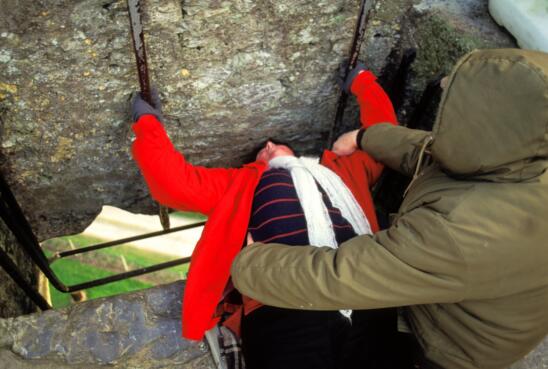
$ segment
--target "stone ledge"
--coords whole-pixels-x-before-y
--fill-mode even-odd
[[[126,368],[155,368],[181,366],[191,369],[214,369],[215,366],[205,343],[186,340],[182,338],[180,317],[182,292],[184,288],[183,281],[171,284],[113,297],[88,301],[65,309],[56,310],[10,319],[0,320],[0,368],[18,368],[35,367],[42,368],[72,366],[91,368],[105,364],[117,369]]]
[[[0,369],[47,369],[51,368],[60,369],[79,367],[91,369],[107,366],[116,369],[143,369],[181,367],[188,369],[215,369],[215,365],[206,344],[202,342],[189,341],[182,338],[180,319],[182,293],[184,289],[184,281],[127,294],[84,302],[65,309],[0,320]],[[511,367],[511,369],[548,369],[548,336],[537,348],[524,359]]]

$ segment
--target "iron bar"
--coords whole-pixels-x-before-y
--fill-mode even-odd
[[[70,292],[81,290],[115,282],[117,281],[134,277],[150,273],[175,266],[185,264],[190,261],[190,257],[186,257],[146,267],[127,272],[122,273],[98,279],[91,281],[69,286]]]
[[[50,264],[59,259],[65,257],[82,253],[106,248],[120,245],[126,243],[148,238],[150,238],[176,232],[194,228],[205,225],[205,221],[197,223],[191,224],[168,229],[130,237],[98,244],[88,246],[72,250],[69,250],[55,253],[49,260]]]
[[[97,286],[153,272],[189,262],[191,258],[183,258],[123,273],[118,274],[103,278],[70,286],[65,285],[57,276],[52,269],[31,228],[8,185],[4,178],[0,172],[0,215],[19,243],[34,263],[40,269],[55,288],[60,291],[66,293],[78,291],[83,289]],[[181,228],[172,230],[153,232],[146,235],[140,235],[120,240],[113,241],[102,244],[91,246],[95,249],[107,247],[105,244],[116,244],[128,242],[132,239],[142,239],[161,235],[182,230]],[[187,229],[205,224],[204,222],[178,227]],[[13,268],[14,264],[8,265],[10,262],[5,262],[9,270],[17,270],[17,267]],[[31,291],[25,287],[24,291]],[[17,274],[13,275],[17,278]]]
[[[23,213],[3,176],[0,174],[0,188],[1,192],[0,211],[0,215],[19,243],[33,261],[45,275],[55,288],[64,292],[70,292],[67,288],[57,277],[50,267],[46,257],[41,248],[33,232],[31,227]]]
[[[141,0],[127,0],[128,10],[130,22],[130,27],[138,74],[141,93],[142,98],[151,105],[155,107],[152,98],[148,68],[144,34],[142,23],[141,14],[142,3]],[[162,227],[165,231],[170,228],[170,221],[167,207],[158,204],[158,213]]]
[[[141,0],[127,0],[130,23],[130,27],[136,61],[140,87],[142,98],[150,104],[153,104],[151,96],[146,50],[145,45],[143,28],[141,18]]]
[[[361,45],[363,41],[369,13],[373,0],[370,0],[368,5],[366,0],[362,0],[360,7],[359,14],[353,38],[349,61],[345,71],[343,81],[345,81],[351,70],[356,66],[360,51]],[[329,133],[327,143],[327,148],[330,149],[334,142],[335,135],[342,122],[342,120],[348,97],[348,95],[344,90],[340,93],[334,122]]]
[[[12,279],[38,307],[42,310],[47,310],[51,308],[49,304],[40,293],[33,288],[25,279],[21,274],[17,266],[11,259],[7,253],[0,247],[0,264],[2,267]]]

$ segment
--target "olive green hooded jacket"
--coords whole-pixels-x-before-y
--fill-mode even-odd
[[[391,227],[372,236],[360,236],[342,244],[338,249],[255,244],[244,249],[234,262],[232,270],[233,283],[242,293],[268,305],[316,310],[363,309],[399,306],[430,361],[446,368],[503,368],[522,357],[539,343],[548,332],[548,158],[548,54],[518,50],[484,50],[470,53],[459,62],[449,78],[432,133],[384,124],[374,126],[367,130],[360,145],[363,149],[392,168],[411,175],[415,172],[422,147],[434,137],[429,149],[433,162],[419,169]]]

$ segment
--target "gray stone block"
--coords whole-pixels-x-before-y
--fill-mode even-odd
[[[80,303],[69,308],[20,317],[15,319],[0,320],[0,350],[9,351],[18,355],[17,356],[4,352],[4,356],[24,367],[39,363],[50,365],[87,367],[107,364],[116,368],[157,368],[179,365],[190,368],[215,368],[205,343],[185,340],[181,336],[180,301],[184,284],[179,282],[170,285],[153,288],[134,293]],[[175,305],[174,310],[178,310],[176,316],[166,316],[161,313],[172,308],[170,307],[157,313],[162,302]],[[153,301],[153,306],[149,305]]]

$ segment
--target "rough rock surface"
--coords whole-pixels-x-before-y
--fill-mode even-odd
[[[10,319],[0,320],[0,369],[52,369],[76,367],[94,369],[106,365],[115,369],[142,369],[183,367],[189,369],[215,369],[207,345],[202,342],[193,342],[182,339],[180,328],[181,294],[184,286],[180,281],[172,284],[145,290],[135,293],[81,303],[69,308]],[[515,365],[510,369],[548,369],[548,357],[545,353],[548,347],[548,337],[539,347],[525,359]]]
[[[9,173],[12,184],[40,236],[44,237],[76,231],[95,216],[104,202],[138,212],[151,205],[146,199],[148,193],[129,154],[130,124],[127,109],[128,94],[138,86],[125,0],[38,1],[17,1],[1,0],[0,7],[9,11],[0,24],[2,114],[3,132],[1,145],[4,157],[3,170]],[[356,13],[354,1],[345,0],[299,1],[196,1],[155,0],[147,1],[145,26],[152,79],[162,92],[167,129],[178,147],[184,147],[189,159],[198,164],[224,165],[241,163],[241,156],[266,136],[280,134],[308,148],[319,144],[321,132],[326,130],[335,94],[333,72],[345,53]]]
[[[11,319],[0,320],[0,368],[5,369],[85,367],[96,368],[106,364],[115,369],[129,368],[138,369],[182,367],[190,369],[215,369],[207,344],[200,342],[188,341],[181,338],[180,322],[182,282],[172,284],[135,293],[85,302],[63,310],[58,310]]]
[[[40,239],[82,231],[105,203],[136,212],[153,212],[154,206],[129,154],[131,137],[127,98],[138,85],[131,45],[125,0],[0,0],[0,107],[2,167]],[[335,80],[339,63],[347,57],[359,6],[357,0],[262,0],[210,1],[148,0],[146,8],[145,28],[152,79],[162,92],[166,127],[176,146],[184,151],[193,163],[212,166],[241,164],[244,154],[265,137],[275,136],[292,141],[303,152],[318,152],[332,123],[338,94]],[[401,116],[415,103],[427,80],[440,71],[447,71],[456,59],[474,47],[507,46],[513,42],[488,18],[485,1],[401,0],[377,0],[373,9],[361,57],[387,82],[405,47],[417,47],[418,53]]]

